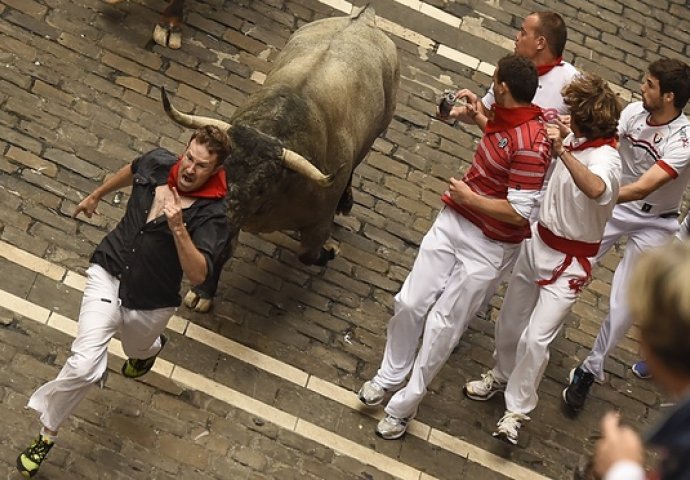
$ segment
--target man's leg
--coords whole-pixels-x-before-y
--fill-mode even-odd
[[[477,227],[460,216],[460,227],[457,232],[456,253],[459,266],[448,280],[444,290],[428,314],[421,347],[414,363],[409,381],[405,388],[399,391],[392,397],[385,410],[390,416],[401,418],[412,416],[426,393],[427,387],[444,364],[481,303],[487,288],[497,277],[504,266],[510,263],[517,252],[518,247],[488,240]]]
[[[468,398],[481,401],[490,399],[496,394],[504,390],[507,381],[514,367],[517,345],[521,334],[527,324],[539,294],[539,288],[535,281],[537,277],[532,266],[533,260],[533,239],[523,242],[509,282],[508,288],[495,327],[495,341],[494,358],[496,362],[492,369],[481,375],[481,379],[468,381],[463,387],[463,391]]]
[[[552,249],[543,243],[536,231],[530,243],[531,276],[526,279],[537,292],[537,298],[532,311],[527,314],[528,322],[525,329],[519,335],[519,340],[511,358],[512,364],[504,395],[506,407],[506,412],[497,424],[494,436],[502,438],[513,444],[517,444],[519,431],[523,423],[529,420],[528,414],[536,407],[538,400],[538,388],[549,359],[549,346],[560,330],[564,319],[577,297],[577,290],[570,287],[570,282],[583,279],[587,274],[578,261],[574,259],[562,274],[553,283],[540,286],[535,282],[549,279],[566,258],[565,254]],[[504,309],[512,311],[512,304],[504,302]],[[525,297],[529,288],[525,286]],[[507,322],[500,325],[506,327]]]
[[[655,219],[658,225],[652,225],[629,234],[624,255],[615,272],[611,287],[610,308],[609,313],[604,320],[592,350],[583,363],[583,370],[592,374],[600,380],[604,380],[604,362],[608,354],[620,341],[630,328],[632,320],[628,312],[626,292],[626,285],[633,267],[640,254],[649,249],[661,245],[670,240],[677,229],[677,222],[673,219]]]
[[[40,418],[43,428],[38,438],[17,459],[17,468],[25,475],[35,474],[53,442],[59,428],[75,409],[87,393],[92,385],[100,380],[107,367],[107,345],[117,330],[120,319],[120,314],[118,294],[119,281],[97,265],[92,265],[87,271],[87,280],[80,310],[77,336],[71,347],[72,354],[65,363],[57,378],[43,385],[29,399],[28,406],[40,413]]]
[[[583,277],[587,274],[575,260],[554,284],[542,286],[539,290],[539,298],[529,319],[529,323],[519,339],[516,352],[514,368],[508,380],[505,395],[506,407],[508,411],[526,414],[532,411],[536,407],[538,400],[537,390],[549,359],[549,346],[558,334],[562,326],[564,320],[577,297],[576,292],[569,288],[569,282]]]
[[[457,229],[457,213],[445,207],[440,212],[431,228],[424,238],[413,266],[400,291],[395,298],[394,313],[388,324],[387,339],[382,363],[375,377],[360,390],[360,399],[365,403],[372,405],[380,403],[386,390],[399,387],[411,369],[426,313],[442,291],[448,279],[452,275],[457,263],[453,244]]]
[[[156,358],[165,344],[166,338],[163,334],[169,320],[176,310],[173,306],[152,310],[141,310],[123,309],[123,320],[120,332],[123,349],[128,358],[122,368],[122,373],[128,378],[137,378],[151,371]]]
[[[518,343],[523,332],[527,325],[540,294],[540,288],[535,282],[539,279],[534,267],[534,258],[535,238],[524,242],[517,262],[514,268],[501,310],[495,326],[495,344],[494,357],[496,364],[492,371],[496,379],[500,382],[506,382],[515,367],[515,359]]]
[[[56,379],[47,383],[38,389],[29,399],[28,406],[41,414],[41,423],[50,430],[57,431],[59,427],[77,406],[93,384],[99,381],[107,367],[107,345],[116,332],[120,321],[120,314],[118,294],[119,281],[97,265],[92,265],[87,272],[87,280],[80,310],[77,335],[71,347],[72,355],[68,358]]]

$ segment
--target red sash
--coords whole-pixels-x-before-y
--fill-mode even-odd
[[[562,263],[554,269],[551,278],[539,280],[536,283],[540,286],[552,284],[558,279],[571,264],[573,259],[576,259],[580,264],[585,272],[585,277],[571,279],[569,282],[569,288],[579,294],[591,277],[592,271],[591,264],[588,257],[595,256],[598,252],[601,243],[590,243],[567,239],[559,236],[555,234],[540,224],[537,225],[539,235],[546,245],[553,249],[561,252],[566,255]]]

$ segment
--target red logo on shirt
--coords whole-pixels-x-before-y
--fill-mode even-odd
[[[559,114],[558,110],[554,108],[542,108],[542,115],[544,119],[548,124],[557,118]]]

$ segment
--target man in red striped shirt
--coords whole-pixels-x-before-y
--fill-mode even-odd
[[[538,74],[533,62],[523,57],[510,55],[500,60],[494,74],[494,91],[496,99],[492,121],[474,109],[471,113],[485,133],[477,149],[471,166],[461,181],[451,177],[449,189],[442,197],[445,204],[423,241],[413,267],[395,301],[395,312],[388,325],[387,342],[381,367],[374,378],[364,383],[358,394],[361,401],[369,406],[382,403],[387,391],[396,391],[385,408],[387,415],[377,426],[376,433],[386,439],[396,439],[403,435],[423,398],[428,386],[445,362],[480,305],[486,293],[500,277],[500,272],[512,263],[522,240],[529,236],[529,215],[536,202],[551,157],[550,146],[540,109],[531,103],[538,85]],[[415,358],[415,352],[421,336],[422,344]],[[407,374],[411,378],[402,389]]]
[[[556,337],[567,315],[584,285],[591,277],[591,265],[599,249],[606,225],[616,204],[621,176],[621,159],[616,148],[615,136],[621,107],[616,96],[601,77],[583,73],[564,88],[563,97],[571,112],[571,133],[564,124],[549,125],[548,132],[558,159],[541,204],[538,224],[533,227],[531,238],[524,242],[509,282],[496,326],[494,366],[477,380],[466,383],[464,393],[473,400],[488,400],[499,392],[504,392],[506,410],[493,435],[517,445],[519,430],[539,401],[537,391],[549,358],[549,345]]]

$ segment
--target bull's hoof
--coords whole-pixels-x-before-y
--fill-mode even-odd
[[[185,296],[183,300],[183,304],[187,307],[191,309],[195,308],[201,297],[197,293],[192,290],[189,290]]]
[[[336,214],[348,215],[350,214],[354,204],[354,201],[351,187],[348,187],[343,193],[336,208]]]
[[[157,24],[154,29],[153,34],[153,40],[159,45],[173,49],[179,49],[182,45],[182,33],[180,27],[161,24]]]
[[[212,308],[213,302],[212,298],[207,298],[203,297],[197,293],[193,290],[189,290],[185,296],[183,300],[183,304],[187,307],[199,313],[206,313]]]
[[[329,245],[321,248],[320,255],[314,263],[314,265],[321,266],[326,266],[329,261],[334,259],[339,252],[338,246],[334,245]]]
[[[209,298],[200,298],[194,310],[199,313],[206,313],[211,310],[211,309],[213,305],[213,300]]]

